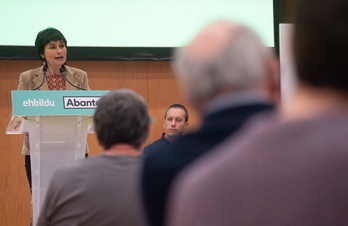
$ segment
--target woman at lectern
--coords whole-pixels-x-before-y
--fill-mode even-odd
[[[67,41],[61,32],[54,28],[48,28],[38,32],[35,42],[35,47],[42,62],[40,67],[26,71],[20,74],[18,90],[89,90],[87,73],[84,71],[76,68],[70,67],[66,65],[67,53]],[[25,156],[25,164],[26,172],[30,187],[30,189],[32,188],[31,181],[31,168],[30,159],[29,136],[25,134],[22,152]]]

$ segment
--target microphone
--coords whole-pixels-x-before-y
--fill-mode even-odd
[[[41,84],[37,87],[32,90],[36,90],[40,88],[44,83],[46,75],[46,72],[48,68],[47,64],[46,63],[43,67],[43,79]]]
[[[60,69],[60,73],[64,76],[64,78],[69,84],[78,89],[83,90],[88,90],[77,86],[76,86],[69,81],[66,77],[65,68],[64,70],[63,65]]]

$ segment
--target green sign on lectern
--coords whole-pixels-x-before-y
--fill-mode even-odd
[[[12,95],[12,101],[13,115],[23,116],[48,115],[93,115],[99,99],[104,95],[110,91],[106,90],[101,90],[79,91],[41,91],[15,90],[11,91]]]

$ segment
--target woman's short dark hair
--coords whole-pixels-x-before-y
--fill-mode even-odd
[[[50,27],[48,28],[43,30],[38,33],[35,42],[35,47],[40,58],[43,62],[43,58],[41,56],[44,52],[45,46],[52,41],[63,41],[67,46],[67,42],[63,34],[58,30],[54,28]]]
[[[149,127],[151,123],[151,118],[148,112],[147,106],[142,96],[131,90],[127,89],[121,89],[119,90],[112,91],[104,96],[98,101],[97,108],[94,115],[94,127],[99,143],[103,146],[104,150],[108,150],[112,146],[116,144],[128,144],[138,148],[146,141],[149,133]]]

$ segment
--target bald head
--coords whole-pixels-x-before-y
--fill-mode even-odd
[[[229,92],[233,93],[243,91],[254,91],[266,86],[270,63],[272,59],[272,55],[269,49],[265,47],[257,34],[249,28],[233,22],[227,21],[217,21],[208,25],[200,31],[197,35],[188,45],[176,50],[175,57],[173,64],[182,92],[185,96],[197,110],[202,110],[207,102],[221,95]]]
[[[192,57],[205,59],[206,58],[211,58],[219,54],[228,44],[231,40],[235,34],[237,30],[242,27],[237,24],[232,22],[224,21],[217,21],[212,23],[207,26],[185,47],[185,51]]]

